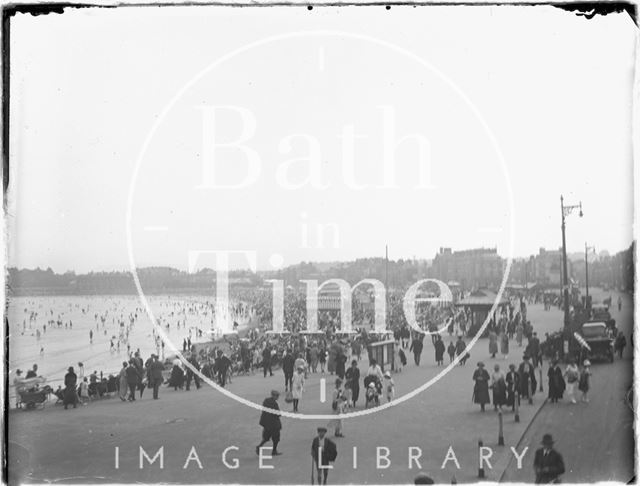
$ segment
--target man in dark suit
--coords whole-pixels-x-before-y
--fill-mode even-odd
[[[542,447],[536,451],[534,459],[535,483],[552,483],[559,482],[559,476],[565,472],[565,468],[562,456],[558,452],[553,449],[554,442],[550,434],[544,434],[542,441]]]
[[[198,374],[193,372],[189,367],[186,367],[186,391],[190,391],[191,381],[193,378],[197,391],[200,387],[200,380]],[[200,366],[198,362],[197,358],[195,354],[189,351],[186,357],[187,361],[197,370],[200,371]]]
[[[337,457],[337,448],[335,443],[328,438],[325,437],[327,430],[325,427],[317,427],[318,436],[313,439],[312,443],[311,452],[313,463],[313,468],[317,471],[318,484],[327,484],[327,479],[328,471],[330,467],[330,463],[335,461]],[[313,483],[313,470],[312,472],[312,485]]]
[[[267,370],[269,372],[270,376],[273,376],[273,374],[271,366],[271,348],[268,344],[264,349],[262,353],[262,355],[263,361],[262,361],[264,377],[266,378],[267,374]]]
[[[423,348],[423,336],[419,336],[412,340],[409,351],[413,351],[414,357],[414,361],[417,367],[420,363],[420,359]]]
[[[214,368],[217,374],[217,379],[220,386],[225,387],[229,369],[231,368],[232,364],[229,358],[225,356],[222,350],[217,350],[217,358],[215,359]]]
[[[263,411],[261,415],[259,424],[263,427],[262,437],[262,441],[256,448],[256,454],[260,454],[260,448],[271,439],[273,445],[272,450],[272,456],[277,456],[282,454],[277,451],[277,446],[280,440],[280,431],[282,427],[279,414]],[[271,396],[264,399],[262,406],[266,408],[280,411],[277,401],[280,393],[276,390],[271,390]]]
[[[163,373],[164,367],[163,363],[159,361],[158,356],[152,353],[152,361],[149,366],[149,384],[153,389],[153,399],[158,399],[158,392],[160,385],[164,382]]]
[[[282,368],[284,373],[285,383],[285,391],[289,391],[292,385],[292,380],[294,372],[294,367],[295,359],[293,353],[290,349],[287,349],[286,354],[283,358],[282,363]]]

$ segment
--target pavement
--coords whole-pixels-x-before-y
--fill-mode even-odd
[[[538,449],[543,434],[552,433],[556,442],[554,447],[563,455],[566,471],[561,480],[572,483],[606,481],[629,482],[634,476],[634,415],[632,406],[628,403],[626,394],[633,381],[633,356],[631,347],[627,345],[622,360],[617,359],[613,364],[603,363],[594,363],[589,403],[579,403],[575,405],[566,402],[555,404],[548,403],[542,408],[521,440],[521,445]],[[618,328],[623,330],[628,340],[633,324],[633,310],[630,296],[624,296],[622,313],[616,310],[611,313]],[[517,469],[515,461],[510,461],[501,480],[519,482],[530,480],[531,468]]]
[[[273,465],[274,469],[261,469],[255,447],[260,440],[259,412],[235,401],[208,387],[195,391],[174,391],[163,387],[159,400],[152,400],[148,390],[142,400],[125,404],[116,398],[101,400],[69,411],[51,403],[42,411],[10,411],[8,421],[10,482],[91,482],[297,484],[310,482],[310,447],[317,425],[327,425],[327,420],[303,420],[283,418],[281,456],[264,460],[264,465]],[[511,446],[520,454],[524,445],[537,441],[531,422],[537,423],[546,411],[542,394],[537,394],[533,405],[523,404],[517,424],[511,411],[504,414],[504,446],[498,446],[498,414],[490,410],[483,413],[471,401],[473,371],[478,360],[484,360],[489,370],[498,362],[505,369],[510,362],[519,363],[522,351],[513,343],[509,359],[490,359],[486,338],[471,350],[471,359],[465,367],[458,366],[428,389],[407,401],[373,414],[344,420],[344,438],[336,438],[338,459],[329,475],[329,483],[390,484],[408,484],[422,470],[439,482],[450,482],[454,476],[458,483],[478,481],[478,439],[492,449],[491,468],[485,467],[486,480],[497,481],[513,468]],[[426,345],[419,368],[410,362],[403,372],[394,376],[397,397],[430,380],[441,368],[435,367],[433,347]],[[228,390],[259,404],[272,388],[284,389],[282,371],[276,370],[273,377],[263,378],[262,374],[235,378]],[[320,378],[326,378],[329,397],[333,376],[310,375],[300,407],[300,413],[331,414],[330,401],[320,402]],[[530,306],[529,317],[540,335],[558,329],[562,322],[562,313],[556,309],[546,312],[539,306]],[[151,458],[163,446],[163,467],[158,463],[140,465],[141,447]],[[534,451],[529,449],[523,461],[522,480],[532,481],[531,466]],[[600,380],[594,367],[594,401],[579,411],[596,409],[599,387],[610,382]],[[388,447],[389,465],[383,458],[377,463],[376,448]],[[409,453],[421,455],[418,463],[409,460]],[[227,463],[235,468],[223,464],[223,453],[228,447]],[[443,462],[454,453],[460,468],[451,460]],[[607,429],[599,433],[600,440],[612,432]],[[199,460],[186,461],[195,450]],[[281,399],[280,408],[291,410]],[[593,443],[595,449],[603,444]],[[367,366],[363,359],[361,369]]]

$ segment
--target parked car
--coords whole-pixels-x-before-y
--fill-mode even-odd
[[[613,340],[613,335],[607,323],[603,321],[591,321],[583,324],[579,333],[590,349],[581,346],[580,362],[587,358],[591,360],[604,359],[613,362],[614,358]]]

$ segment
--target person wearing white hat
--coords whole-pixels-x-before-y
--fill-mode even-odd
[[[588,396],[588,392],[590,388],[590,375],[591,377],[590,366],[591,364],[589,360],[585,360],[583,364],[583,368],[581,372],[578,385],[578,389],[582,392],[581,401],[585,403],[589,402]]]
[[[576,404],[575,393],[575,388],[578,382],[580,375],[578,367],[575,362],[575,360],[571,359],[568,364],[565,371],[564,375],[566,379],[566,385],[567,397],[572,404]]]

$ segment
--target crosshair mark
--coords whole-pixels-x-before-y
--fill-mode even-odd
[[[320,381],[320,402],[325,404],[326,400],[326,382],[325,378],[321,378]]]

